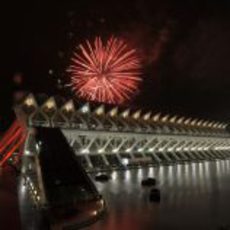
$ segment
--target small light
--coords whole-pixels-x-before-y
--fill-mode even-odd
[[[34,185],[31,181],[30,183],[30,187],[33,192],[35,189]]]
[[[157,122],[158,120],[159,122],[160,117],[160,113],[157,114],[153,116],[153,121]]]
[[[97,215],[97,211],[92,211],[92,215],[95,216]]]
[[[127,148],[129,149],[126,149],[126,152],[131,152],[131,148]]]
[[[65,106],[65,110],[68,112],[70,112],[74,110],[74,106],[72,102],[68,102]]]
[[[96,114],[99,116],[103,114],[104,114],[104,108],[105,107],[101,106],[100,107],[96,109]]]
[[[48,73],[51,75],[55,72],[51,69],[49,69]]]
[[[123,157],[122,162],[124,165],[128,165],[129,161],[129,159],[128,158],[124,158]]]
[[[31,152],[29,150],[25,150],[25,155],[30,155]]]
[[[40,150],[39,145],[40,144],[36,144],[36,150],[39,151]]]
[[[112,109],[109,113],[110,116],[112,117],[116,116],[118,112],[118,108],[116,107]]]
[[[32,98],[27,98],[25,101],[25,103],[28,107],[34,105],[34,102]]]
[[[140,118],[141,110],[136,111],[133,115],[134,120],[135,119],[139,119]]]
[[[127,110],[126,110],[121,114],[123,118],[127,118],[129,116],[129,112],[130,112],[128,108]]]
[[[98,150],[98,153],[103,153],[104,151],[104,149],[102,148]]]
[[[148,113],[143,116],[144,121],[145,120],[149,120],[151,116],[151,112]]]
[[[82,149],[81,153],[89,153],[89,149],[85,148],[87,149]]]
[[[100,203],[103,207],[104,205],[104,200],[102,199],[101,198]]]
[[[54,101],[53,100],[49,100],[46,104],[46,106],[49,110],[50,109],[54,108],[55,104],[54,106]]]
[[[81,110],[83,114],[84,113],[88,113],[89,112],[89,108],[88,105],[84,105]]]

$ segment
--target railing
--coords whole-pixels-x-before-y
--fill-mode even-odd
[[[167,129],[160,129],[159,127],[156,129],[144,129],[142,128],[138,129],[134,127],[120,127],[116,130],[115,131],[114,127],[110,127],[107,125],[98,127],[94,125],[89,125],[71,122],[54,122],[50,119],[45,121],[38,121],[34,119],[33,120],[29,119],[28,124],[30,126],[54,127],[59,127],[65,129],[74,129],[84,131],[93,131],[97,132],[104,131],[118,133],[122,132],[123,133],[137,133],[141,134],[158,135],[174,135],[181,136],[202,137],[210,137],[229,138],[230,134],[226,133],[215,133],[207,132],[209,133],[201,132],[203,133],[181,131],[174,129],[175,130]]]

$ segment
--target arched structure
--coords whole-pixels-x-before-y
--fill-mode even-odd
[[[19,120],[22,120],[28,128],[36,126],[53,127],[60,127],[75,151],[77,156],[88,170],[113,168],[145,165],[178,163],[188,161],[192,161],[211,160],[228,157],[228,151],[230,148],[230,135],[226,130],[227,124],[214,121],[201,120],[196,118],[189,118],[166,114],[156,113],[150,111],[144,112],[140,110],[133,110],[130,108],[120,108],[103,105],[88,104],[90,103],[82,104],[72,100],[66,100],[60,97],[36,96],[30,93],[23,101],[15,106],[15,111]]]

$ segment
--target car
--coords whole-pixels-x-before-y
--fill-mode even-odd
[[[149,178],[142,180],[141,185],[144,186],[155,186],[156,184],[156,179],[154,178],[149,177]]]
[[[150,201],[155,202],[160,202],[161,197],[160,192],[160,190],[156,188],[152,188],[154,189],[151,189],[149,197]]]
[[[109,180],[110,178],[110,176],[106,174],[102,173],[104,174],[101,173],[99,175],[98,173],[95,177],[96,182],[97,181],[101,181],[104,182]]]

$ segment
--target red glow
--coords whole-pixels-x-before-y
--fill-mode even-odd
[[[26,133],[24,128],[22,127],[18,121],[15,121],[8,130],[5,134],[3,138],[0,143],[0,154],[4,155],[3,159],[0,162],[0,166],[1,166],[6,162],[8,158],[10,158],[15,151],[21,147],[24,142],[26,137]]]
[[[17,131],[11,134],[12,136],[7,140],[5,142],[1,147],[0,149],[0,153],[2,153],[4,150],[5,149],[14,141],[17,136],[21,134],[22,131],[21,128],[19,128],[16,130]]]
[[[1,153],[3,149],[4,149],[7,144],[6,143],[13,134],[16,129],[19,128],[19,124],[18,121],[14,121],[10,128],[9,128],[1,140],[0,145],[0,153]]]
[[[4,157],[0,163],[0,167],[1,166],[8,160],[6,159],[9,159],[14,152],[24,143],[26,137],[25,133],[23,136],[22,134],[19,140],[18,140],[10,150]]]
[[[130,49],[124,41],[120,39],[112,37],[105,43],[103,43],[100,37],[97,37],[92,45],[89,41],[86,41],[85,45],[79,45],[78,50],[74,52],[73,58],[71,60],[71,64],[67,71],[71,73],[71,84],[72,88],[78,96],[88,100],[116,104],[120,104],[130,100],[131,96],[137,93],[140,80],[140,61],[135,49]]]

